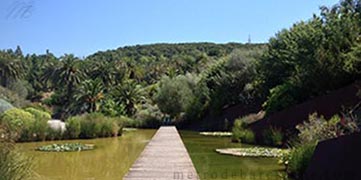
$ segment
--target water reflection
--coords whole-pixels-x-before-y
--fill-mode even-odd
[[[47,142],[25,143],[17,144],[17,147],[26,154],[33,157],[36,165],[35,170],[38,176],[33,179],[60,180],[94,180],[98,179],[105,180],[118,180],[122,178],[140,154],[155,132],[155,130],[139,130],[125,133],[122,137],[114,138],[108,138],[88,140],[77,140],[65,141]],[[63,152],[59,153],[53,152],[40,152],[34,150],[36,147],[53,143],[66,143],[69,142],[74,142],[94,144],[96,145],[96,149],[91,151],[77,152]]]
[[[188,151],[198,173],[201,179],[207,180],[211,179],[213,180],[217,179],[238,180],[280,180],[287,179],[284,167],[278,164],[278,159],[272,158],[254,158],[238,157],[227,155],[222,155],[215,152],[215,149],[222,148],[252,147],[251,146],[238,143],[231,143],[230,138],[212,137],[199,135],[197,132],[181,131],[181,135],[184,143]]]

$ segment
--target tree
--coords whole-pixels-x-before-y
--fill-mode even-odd
[[[21,61],[17,59],[11,59],[8,57],[0,56],[0,77],[1,85],[5,87],[7,87],[10,83],[12,81],[16,81],[22,78],[23,76],[23,65]]]
[[[119,83],[122,81],[125,75],[126,70],[126,66],[120,61],[114,61],[110,62],[102,61],[90,61],[91,65],[90,64],[90,69],[88,73],[91,78],[94,79],[98,78],[101,79],[105,87],[110,87]]]
[[[104,91],[103,85],[100,79],[95,79],[97,80],[86,80],[81,83],[75,94],[76,105],[79,107],[78,109],[85,107],[86,110],[89,114],[98,110],[97,105],[104,97],[103,91]]]
[[[23,57],[23,53],[20,47],[21,46],[17,46],[15,52],[14,53],[16,57],[21,58]]]
[[[194,95],[191,87],[191,83],[190,79],[183,75],[182,75],[172,78],[165,76],[161,79],[160,84],[157,95],[156,94],[155,100],[158,105],[158,106],[162,112],[168,114],[173,118],[177,117],[178,116],[183,112],[185,112],[190,105],[194,97]]]
[[[56,66],[55,68],[50,77],[51,77],[53,84],[54,86],[55,84],[55,89],[59,90],[64,91],[69,100],[72,96],[73,91],[75,86],[80,83],[84,76],[84,74],[80,68],[81,61],[73,55],[67,55],[67,54],[62,57],[61,58],[60,64],[57,68]]]
[[[132,115],[136,112],[135,105],[138,103],[143,99],[142,92],[140,85],[137,85],[135,81],[131,80],[126,80],[121,84],[117,86],[113,89],[112,94],[113,98],[117,104],[122,104],[125,106],[125,110],[128,115]]]

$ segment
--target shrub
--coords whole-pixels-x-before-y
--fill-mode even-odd
[[[68,120],[66,122],[66,130],[67,128],[66,134],[67,138],[74,139],[78,138],[81,132],[81,124],[79,116],[75,116],[77,117],[72,117],[68,118]]]
[[[245,120],[244,118],[240,118],[235,120],[234,125],[232,129],[232,141],[235,142],[250,143],[254,143],[255,141],[255,136],[252,130],[246,129],[247,128],[247,124],[243,121]]]
[[[164,123],[163,122],[162,120],[164,115],[160,110],[157,105],[155,105],[148,103],[146,103],[141,105],[134,117],[138,123],[137,122],[138,127],[149,128],[157,128]]]
[[[299,132],[298,136],[300,141],[304,144],[317,142],[337,137],[337,130],[338,132],[337,124],[340,120],[339,116],[335,116],[328,121],[322,116],[318,116],[317,113],[314,113],[309,116],[309,120],[304,122],[305,123],[296,126],[296,127],[299,131]]]
[[[123,119],[121,118],[111,117],[107,117],[100,113],[93,113],[89,114],[85,114],[80,116],[76,116],[68,119],[68,122],[67,127],[71,129],[67,129],[68,137],[73,138],[78,138],[76,137],[85,138],[108,137],[112,136],[116,136],[120,134],[122,134],[122,129],[124,125],[123,123]]]
[[[278,129],[271,127],[271,128],[263,132],[263,136],[264,144],[272,146],[281,146],[283,141],[283,133]]]
[[[99,119],[101,118],[99,113],[93,113],[91,114],[87,114],[80,117],[81,118],[80,125],[81,129],[80,138],[96,138],[99,133],[100,135],[101,127],[98,123]]]
[[[267,114],[268,114],[282,110],[297,103],[297,99],[295,99],[299,93],[298,87],[295,84],[297,83],[288,81],[283,84],[279,85],[275,87],[270,90],[270,94],[267,100],[263,105],[264,109],[265,109]]]
[[[298,179],[298,178],[302,178],[302,176],[306,170],[310,162],[317,144],[318,143],[311,143],[307,144],[304,144],[297,147],[291,150],[288,161],[284,161],[288,163],[286,167],[287,167],[287,173]]]
[[[43,119],[36,119],[29,127],[29,129],[24,130],[21,136],[21,141],[41,141],[46,140],[48,132],[48,127],[47,120]]]
[[[15,108],[5,111],[0,117],[1,123],[5,124],[13,133],[12,137],[13,136],[18,138],[24,134],[24,136],[28,136],[29,130],[31,125],[34,123],[35,119],[34,115],[21,109]]]
[[[14,107],[8,102],[2,99],[0,99],[0,114],[6,111],[7,110],[11,109],[12,108]]]
[[[37,109],[36,109],[32,107],[29,107],[24,110],[34,115],[34,117],[38,120],[49,120],[51,119],[51,115],[47,112]]]
[[[47,127],[46,132],[47,132],[46,135],[46,139],[49,140],[59,140],[63,139],[64,133],[59,129],[55,130],[57,129],[53,129],[49,127]]]
[[[100,122],[101,129],[100,127],[100,134],[99,132],[98,137],[104,137],[117,136],[120,128],[118,124],[114,118],[107,118]]]
[[[26,105],[25,108],[33,108],[47,113],[52,114],[52,113],[51,109],[47,106],[41,103],[33,103]]]

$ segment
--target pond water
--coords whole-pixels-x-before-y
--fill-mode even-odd
[[[124,133],[123,136],[115,138],[108,138],[85,140],[72,140],[48,142],[22,143],[17,144],[18,149],[28,155],[33,157],[36,166],[35,171],[37,175],[33,180],[117,180],[122,179],[154,134],[157,130],[139,130]],[[237,157],[226,155],[222,155],[215,152],[215,148],[245,147],[250,146],[230,142],[230,138],[226,138],[202,136],[197,132],[180,131],[183,140],[200,177],[205,180],[212,179],[250,179],[275,180],[283,179],[284,174],[284,167],[277,164],[277,159],[269,158],[251,158]],[[55,143],[75,143],[77,142],[87,144],[96,144],[96,150],[80,152],[45,152],[35,151],[35,148],[44,145]]]
[[[222,155],[215,152],[215,149],[222,148],[251,147],[251,145],[245,145],[237,143],[231,143],[230,138],[203,136],[197,132],[181,131],[181,135],[184,143],[188,151],[198,173],[202,180],[216,179],[253,180],[279,180],[286,179],[285,176],[284,167],[278,164],[278,159],[274,158],[255,158],[237,157],[229,155]]]
[[[28,155],[33,157],[35,162],[35,171],[38,176],[33,179],[56,180],[119,180],[124,176],[135,161],[154,134],[156,130],[138,130],[136,131],[126,132],[121,137],[113,138],[108,138],[85,140],[72,140],[48,142],[22,143],[17,144],[18,149]],[[96,144],[96,150],[77,152],[45,152],[35,151],[35,148],[43,145],[55,143],[76,143],[76,142],[88,144]]]

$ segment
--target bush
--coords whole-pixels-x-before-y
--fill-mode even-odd
[[[309,120],[304,122],[305,123],[296,126],[296,127],[299,131],[299,132],[298,136],[300,141],[304,144],[317,142],[337,137],[338,131],[337,125],[340,120],[339,116],[335,116],[328,121],[322,116],[318,116],[317,113],[314,113],[309,116]]]
[[[47,106],[41,103],[32,103],[27,105],[26,104],[25,108],[33,108],[47,113],[52,114],[52,110]]]
[[[71,139],[75,139],[78,138],[81,132],[81,124],[79,116],[75,117],[71,117],[67,119],[66,124],[66,134],[67,138]]]
[[[5,124],[13,133],[12,136],[14,136],[14,138],[18,138],[24,134],[24,136],[28,136],[29,130],[31,126],[35,121],[35,116],[30,113],[18,108],[14,108],[6,111],[0,116],[1,123]]]
[[[123,123],[124,128],[125,127],[132,128],[138,128],[143,126],[142,122],[140,120],[136,120],[125,116],[121,116],[120,115],[119,120],[120,118]]]
[[[81,118],[80,123],[81,131],[79,136],[81,137],[79,138],[95,138],[100,134],[101,128],[98,121],[102,118],[101,114],[95,113],[91,113],[93,114],[87,114],[79,117]]]
[[[278,129],[271,127],[271,128],[265,131],[264,130],[263,136],[264,144],[272,146],[281,146],[283,142],[283,133]]]
[[[46,139],[49,140],[62,140],[64,137],[64,133],[60,130],[58,128],[58,130],[50,128],[51,127],[47,127],[46,132],[47,132],[46,135]]]
[[[90,139],[88,138],[105,137],[116,136],[122,134],[122,129],[124,125],[123,120],[122,118],[111,117],[107,117],[100,113],[92,113],[90,114],[86,114],[69,118],[67,122],[67,136],[70,138],[79,138],[77,137],[83,138]]]
[[[279,85],[275,87],[270,90],[270,94],[263,106],[267,114],[268,115],[275,112],[285,109],[299,102],[294,98],[297,97],[297,94],[300,94],[298,88],[295,84],[294,82],[286,82],[285,84]]]
[[[234,125],[232,129],[232,141],[235,142],[250,143],[254,143],[255,141],[255,136],[252,130],[246,129],[247,128],[247,124],[244,122],[245,120],[244,118],[240,118],[235,120]]]
[[[34,115],[35,119],[40,120],[49,120],[51,119],[51,115],[47,112],[33,108],[34,107],[29,107],[24,110]]]
[[[318,143],[311,143],[307,144],[301,145],[291,150],[290,154],[289,155],[288,163],[286,167],[287,167],[287,173],[294,177],[298,179],[299,178],[301,179],[308,166],[310,162],[317,144]]]
[[[30,126],[30,130],[31,138],[27,139],[29,140],[42,141],[46,140],[48,132],[48,127],[47,120],[45,119],[36,119],[34,123]]]
[[[157,128],[163,124],[163,122],[162,120],[164,115],[160,110],[157,105],[155,105],[148,103],[146,103],[141,105],[134,117],[138,123],[137,122],[138,127],[147,128]]]
[[[117,136],[120,128],[118,124],[114,118],[107,118],[101,122],[100,123],[101,128],[100,129],[100,134],[99,132],[98,137],[106,137]]]
[[[2,99],[0,99],[0,114],[6,111],[7,110],[11,109],[12,108],[14,107],[8,102]]]

